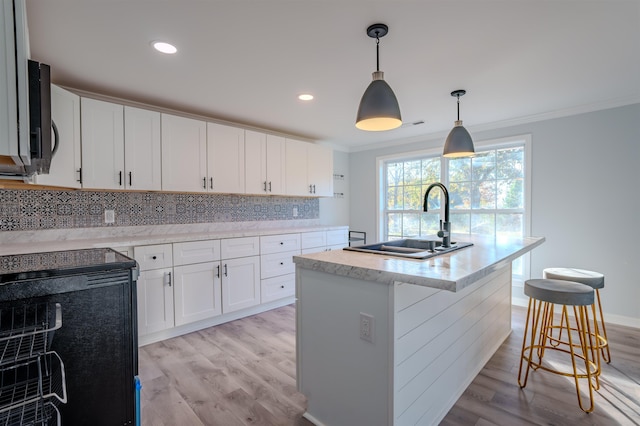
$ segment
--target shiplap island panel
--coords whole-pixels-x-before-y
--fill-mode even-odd
[[[488,240],[475,238],[474,246],[426,260],[405,259],[391,256],[341,251],[324,252],[293,257],[296,264],[297,325],[297,357],[298,389],[309,399],[305,418],[319,425],[396,425],[435,424],[439,422],[511,331],[511,262],[541,244],[545,238],[529,238],[506,241]],[[372,316],[372,342],[360,338],[362,314]]]

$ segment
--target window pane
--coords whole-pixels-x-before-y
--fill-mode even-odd
[[[515,148],[501,149],[497,150],[497,165],[498,169],[497,178],[501,179],[520,178],[524,176],[524,147],[513,147]]]
[[[452,182],[471,181],[471,158],[456,158],[449,160],[449,181]]]
[[[461,183],[452,183],[449,185],[450,205],[450,209],[471,209],[471,184],[468,182],[463,182]]]
[[[472,209],[496,209],[496,185],[495,181],[483,181],[481,182],[474,182],[472,186]]]
[[[497,181],[498,194],[497,195],[497,209],[520,209],[524,208],[524,198],[523,183],[522,179],[510,179],[506,180]]]
[[[515,213],[511,214],[497,214],[496,221],[496,237],[518,237],[523,235],[524,223],[524,218],[522,213]]]
[[[403,209],[403,188],[400,186],[390,186],[387,190],[387,210],[399,210]]]
[[[475,157],[472,158],[472,177],[473,181],[482,181],[486,180],[495,179],[495,175],[496,165],[495,163],[496,159],[495,150],[490,151],[478,153]]]
[[[491,236],[495,235],[495,215],[483,213],[484,214],[473,214],[471,217],[471,234],[478,235],[482,235]]]
[[[410,214],[406,213],[403,217],[403,227],[402,234],[404,238],[411,237],[416,237],[420,235],[420,218],[421,214],[416,213],[414,214]]]
[[[421,216],[421,230],[420,235],[421,237],[434,236],[438,232],[439,228],[439,213],[423,213]]]
[[[390,213],[387,215],[388,237],[395,236],[402,236],[402,213]]]
[[[440,181],[441,171],[441,161],[439,157],[434,158],[426,159],[422,161],[423,170],[422,168],[422,183],[430,184],[436,182]]]
[[[387,163],[387,186],[395,186],[403,184],[403,163]]]
[[[423,201],[422,200],[421,185],[412,185],[410,186],[404,186],[404,210],[422,210],[423,206],[422,205]]]
[[[464,213],[465,214],[459,213],[453,213],[450,215],[451,227],[451,233],[461,233],[470,234],[470,214]]]
[[[420,183],[421,175],[421,163],[420,159],[415,161],[409,161],[404,163],[404,185],[415,185],[416,183]]]

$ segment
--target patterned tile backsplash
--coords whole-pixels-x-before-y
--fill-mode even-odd
[[[272,196],[266,197],[261,196],[214,194],[192,194],[149,192],[123,192],[35,190],[0,190],[0,231],[16,231],[117,226],[159,225],[221,222],[238,222],[313,219],[319,218],[319,200],[315,198]],[[105,224],[105,210],[115,210],[115,224]]]

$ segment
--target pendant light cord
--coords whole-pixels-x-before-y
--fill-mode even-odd
[[[457,98],[457,120],[460,121],[460,103],[459,98],[460,100],[460,96],[458,93]]]
[[[378,32],[376,32],[376,70],[379,71],[379,41]]]

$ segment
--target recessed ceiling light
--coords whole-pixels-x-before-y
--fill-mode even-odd
[[[177,48],[171,44],[165,42],[155,41],[151,43],[153,47],[160,52],[167,54],[173,54],[177,52]]]
[[[298,99],[305,101],[309,101],[315,98],[314,97],[314,96],[310,94],[300,94],[298,97]]]

